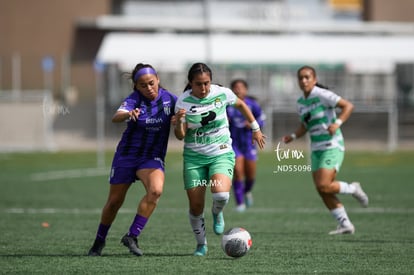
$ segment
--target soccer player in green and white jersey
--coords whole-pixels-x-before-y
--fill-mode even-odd
[[[252,142],[256,141],[261,150],[265,143],[265,137],[260,130],[259,124],[246,104],[235,95],[230,89],[212,84],[212,73],[210,68],[203,63],[194,63],[190,69],[188,75],[188,84],[183,94],[178,98],[175,109],[176,115],[175,135],[180,140],[184,139],[184,183],[189,201],[189,219],[198,245],[193,255],[204,256],[207,252],[207,244],[204,220],[205,193],[207,186],[211,188],[213,203],[212,207],[213,223],[213,230],[218,235],[223,233],[224,227],[223,209],[229,199],[235,161],[235,157],[232,147],[226,108],[230,104],[239,109],[250,124],[253,133]]]
[[[358,182],[349,183],[335,180],[336,175],[340,168],[344,157],[344,141],[340,127],[342,123],[348,119],[352,112],[353,108],[353,104],[347,100],[339,96],[318,83],[315,69],[309,66],[303,66],[297,71],[298,82],[303,94],[297,101],[297,110],[300,117],[301,123],[299,127],[295,132],[288,136],[283,137],[283,142],[288,143],[304,135],[307,131],[310,135],[312,156],[311,157],[313,181],[324,203],[338,223],[337,229],[328,233],[330,234],[354,234],[355,228],[349,218],[343,205],[337,197],[337,194],[352,194],[360,203],[364,207],[368,207],[368,198]],[[335,108],[340,108],[341,112],[337,118]]]

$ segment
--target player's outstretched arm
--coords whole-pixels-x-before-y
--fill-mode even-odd
[[[263,149],[265,145],[265,140],[266,136],[261,132],[260,127],[253,114],[249,108],[244,102],[243,100],[237,99],[235,105],[234,105],[243,115],[250,124],[250,127],[253,133],[252,138],[252,142],[256,142],[260,149]]]
[[[264,135],[263,134],[260,129],[257,131],[253,131],[252,140],[253,138],[252,142],[256,142],[260,149],[264,149],[266,136]]]
[[[129,111],[129,112],[121,110],[117,111],[112,118],[112,122],[116,123],[123,122],[130,119],[134,121],[135,121],[138,119],[140,112],[140,111],[137,107],[136,109]]]

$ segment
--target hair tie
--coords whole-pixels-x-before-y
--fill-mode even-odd
[[[148,67],[144,67],[140,69],[135,73],[135,74],[133,78],[134,82],[136,82],[140,76],[147,74],[157,75],[157,73],[154,68]]]

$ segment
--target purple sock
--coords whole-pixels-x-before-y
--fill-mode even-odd
[[[96,239],[98,239],[102,241],[105,241],[106,237],[111,226],[112,225],[105,225],[101,223],[100,222],[98,229],[96,237]]]
[[[245,183],[245,187],[244,192],[246,193],[251,191],[255,182],[255,180],[246,180]]]
[[[129,230],[129,235],[131,236],[138,237],[145,226],[148,220],[148,218],[146,218],[138,214],[135,217],[133,222]]]
[[[244,201],[244,194],[243,185],[242,181],[236,180],[233,183],[233,188],[235,196],[236,204],[239,205],[243,203]]]

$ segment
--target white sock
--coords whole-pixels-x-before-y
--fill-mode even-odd
[[[348,216],[344,207],[341,207],[331,210],[331,213],[336,220],[338,221],[339,225],[347,227],[351,226],[352,224],[348,217]]]
[[[189,212],[189,217],[190,223],[192,227],[197,243],[198,244],[207,244],[206,234],[205,229],[204,218],[204,214],[198,215],[200,216],[195,216],[190,213]]]
[[[212,195],[213,201],[212,212],[215,214],[217,214],[221,212],[226,204],[228,203],[230,195],[229,192],[220,192],[216,193],[213,193]]]
[[[340,188],[339,193],[342,194],[353,194],[355,192],[355,188],[354,186],[342,181],[339,181]]]

